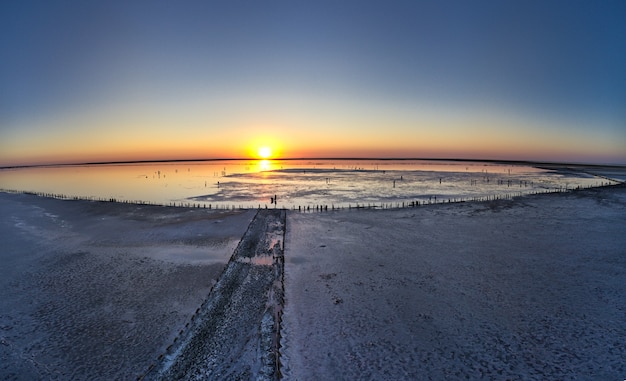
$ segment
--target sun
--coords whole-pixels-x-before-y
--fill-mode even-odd
[[[259,160],[276,160],[281,157],[282,153],[282,144],[274,138],[259,137],[261,138],[253,138],[247,143],[245,147],[246,157]]]
[[[264,159],[268,159],[272,155],[272,151],[270,147],[266,146],[265,146],[258,148],[258,154],[260,158]]]

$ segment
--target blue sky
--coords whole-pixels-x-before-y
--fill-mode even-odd
[[[0,84],[0,164],[125,158],[177,158],[193,151],[193,157],[241,156],[237,140],[244,136],[253,144],[266,140],[281,146],[285,156],[324,156],[477,157],[507,159],[606,162],[626,164],[626,2],[622,1],[415,1],[399,2],[377,1],[308,2],[292,1],[173,2],[157,1],[19,1],[0,4]]]

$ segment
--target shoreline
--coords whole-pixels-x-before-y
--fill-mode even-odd
[[[355,202],[354,206],[350,203],[346,206],[336,206],[331,204],[330,209],[328,204],[318,205],[293,206],[289,208],[270,207],[266,204],[247,207],[235,204],[225,205],[215,204],[215,206],[203,204],[192,202],[180,202],[178,205],[174,202],[167,204],[137,200],[125,200],[94,198],[87,198],[42,192],[38,192],[4,189],[0,189],[0,193],[26,195],[49,199],[72,201],[121,204],[122,205],[190,209],[199,209],[218,212],[231,211],[243,211],[276,209],[303,213],[367,209],[368,210],[388,210],[412,208],[433,205],[470,203],[477,202],[489,202],[501,200],[513,200],[525,197],[552,194],[559,194],[612,187],[618,187],[624,185],[625,181],[590,173],[590,175],[609,181],[600,185],[584,187],[544,189],[528,193],[516,192],[495,195],[458,198],[441,197],[437,200],[421,201],[417,200],[420,196],[416,196],[414,200],[399,201]]]

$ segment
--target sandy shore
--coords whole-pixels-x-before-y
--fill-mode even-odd
[[[282,349],[283,373],[288,380],[351,379],[396,380],[400,379],[441,380],[489,379],[540,380],[548,379],[621,380],[626,376],[626,200],[626,187],[618,186],[556,195],[531,196],[510,201],[445,205],[390,211],[363,211],[311,214],[290,214],[288,220],[285,275],[286,300],[283,318]]]
[[[287,212],[285,244],[285,297],[281,334],[280,363],[284,380],[347,379],[591,379],[623,379],[626,369],[626,242],[626,186],[605,188],[482,203],[443,204],[396,210],[362,210],[316,213]],[[47,199],[31,196],[0,193],[0,262],[0,379],[134,379],[161,363],[183,341],[198,336],[184,326],[195,320],[200,332],[213,320],[195,312],[217,299],[208,293],[224,274],[228,262],[247,269],[240,286],[269,278],[257,275],[266,263],[251,253],[274,244],[273,233],[265,238],[250,223],[257,211],[228,212]],[[206,364],[214,361],[219,369],[239,379],[253,379],[262,374],[265,341],[259,330],[266,325],[263,310],[277,305],[268,298],[254,306],[262,314],[252,319],[254,330],[233,323],[215,336],[217,343],[204,352],[192,351],[170,371],[178,377],[189,368],[208,375]],[[232,292],[226,314],[236,314],[237,304],[259,294],[242,288]],[[240,240],[249,229],[255,232],[250,240]],[[210,326],[204,337],[213,335]]]

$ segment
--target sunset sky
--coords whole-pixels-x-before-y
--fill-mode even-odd
[[[0,7],[0,165],[135,160],[254,157],[261,146],[271,147],[273,157],[385,157],[470,158],[626,164],[626,1],[288,1],[3,1]]]

